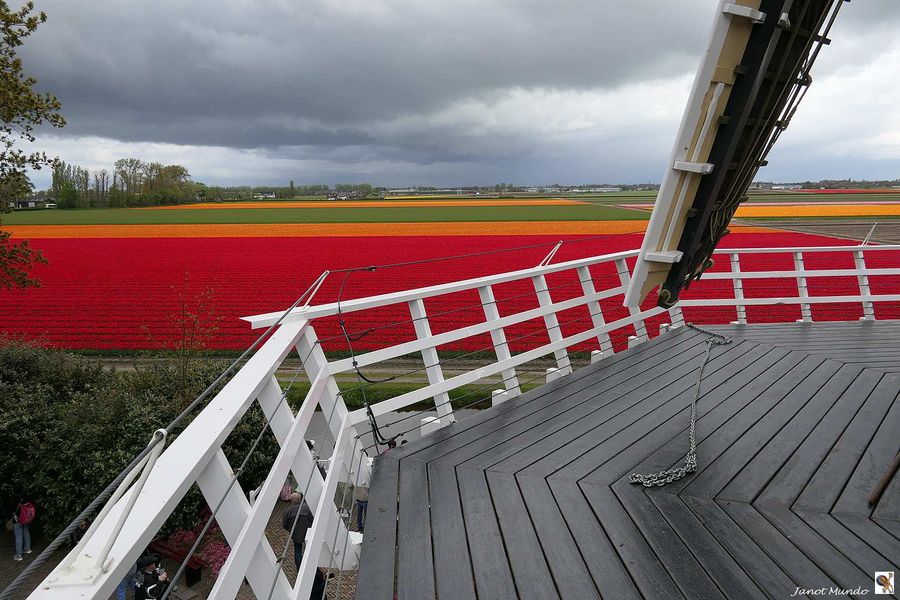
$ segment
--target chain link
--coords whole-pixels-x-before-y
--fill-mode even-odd
[[[689,449],[687,453],[684,465],[680,467],[649,474],[632,473],[629,478],[631,483],[640,484],[646,487],[661,487],[684,478],[687,474],[695,472],[697,468],[696,443],[696,430],[697,410],[696,405],[699,398],[701,382],[704,370],[710,358],[711,350],[714,345],[726,345],[731,343],[732,339],[717,332],[702,328],[688,322],[686,326],[709,336],[706,342],[706,348],[702,363],[699,368],[694,392],[690,405]]]

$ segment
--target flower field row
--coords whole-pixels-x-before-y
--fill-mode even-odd
[[[17,239],[92,239],[185,238],[262,238],[285,237],[296,238],[345,237],[446,236],[479,237],[484,236],[533,236],[537,235],[570,236],[618,235],[644,232],[646,221],[561,221],[447,222],[369,223],[265,223],[151,224],[129,225],[114,224],[104,225],[16,225],[3,227]],[[771,232],[771,229],[759,227],[731,227],[734,233],[756,233]]]
[[[735,216],[740,218],[797,217],[845,217],[868,216],[900,216],[900,203],[856,204],[842,204],[778,205],[771,205],[760,206],[745,203],[738,208]]]
[[[342,284],[346,299],[452,281],[536,265],[560,236],[492,236],[392,237],[281,237],[121,239],[33,239],[33,244],[42,250],[50,262],[35,269],[42,288],[8,291],[0,295],[0,333],[37,339],[48,345],[69,348],[108,349],[172,348],[182,342],[197,315],[201,336],[208,348],[243,349],[257,337],[239,317],[287,308],[323,270],[483,252],[535,244],[545,246],[441,262],[332,275],[316,297],[316,303],[334,301]],[[355,349],[373,348],[412,338],[412,329],[405,304],[367,313],[346,314],[347,329],[359,335]],[[440,332],[477,322],[484,318],[475,292],[426,301],[433,331]],[[637,248],[640,244],[641,234],[607,236],[564,244],[554,261]],[[794,233],[733,233],[723,241],[725,247],[842,244],[834,239]],[[529,282],[499,285],[495,290],[501,315],[538,306]],[[512,347],[521,350],[547,338],[541,321],[529,321],[507,331]],[[797,296],[796,284],[791,280],[758,280],[745,283],[746,297],[765,295]],[[572,272],[547,277],[554,301],[579,295],[581,286]],[[798,306],[748,308],[751,321],[784,321],[799,318]],[[854,319],[861,315],[860,305],[814,306],[815,319]],[[346,343],[333,319],[315,324],[327,350],[346,350]],[[856,277],[836,278],[823,289],[812,279],[810,294],[857,294]],[[573,309],[558,315],[564,334],[589,327],[587,309]],[[807,268],[852,268],[847,255],[827,254],[808,256]],[[706,297],[730,297],[730,281],[700,281],[686,297],[701,292]],[[733,309],[686,311],[688,320],[727,323],[735,318]],[[792,269],[790,258],[759,255],[742,264],[746,270],[763,265],[770,270]],[[598,288],[617,285],[617,276],[609,265],[592,271]],[[873,293],[888,293],[900,288],[898,278],[872,278]],[[620,297],[602,303],[608,320],[628,315]],[[467,340],[455,349],[490,349],[489,338]],[[879,318],[900,318],[900,307],[879,307]],[[892,259],[873,253],[869,266]],[[620,332],[615,339],[621,345],[629,332]]]
[[[559,198],[527,198],[525,199],[489,199],[481,200],[477,199],[409,200],[335,201],[293,201],[205,203],[143,207],[133,209],[144,211],[167,210],[201,210],[234,209],[289,208],[374,208],[397,207],[466,207],[489,206],[561,206],[584,205],[581,201]]]

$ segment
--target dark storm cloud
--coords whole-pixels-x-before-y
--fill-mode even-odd
[[[97,1],[81,3],[47,0],[40,5],[51,18],[24,52],[30,70],[62,99],[70,123],[67,134],[92,134],[126,140],[253,147],[292,144],[363,143],[367,124],[414,114],[430,114],[462,98],[483,97],[511,87],[581,89],[614,86],[658,77],[692,68],[703,39],[687,34],[698,20],[709,21],[708,11],[695,2],[669,6],[654,0],[630,1],[628,10],[605,2],[452,2],[352,0],[329,2],[223,2],[217,1],[132,3]]]
[[[45,0],[38,5],[50,18],[23,50],[27,70],[61,99],[68,122],[64,136],[91,136],[124,142],[231,148],[270,160],[295,161],[312,180],[328,176],[400,182],[436,177],[435,183],[511,180],[524,182],[657,180],[707,36],[716,1],[612,0],[329,0],[166,0],[155,2]],[[858,0],[845,6],[834,32],[835,43],[823,52],[816,78],[864,68],[894,39],[900,20],[899,0]],[[245,173],[216,174],[208,177],[236,183]],[[285,165],[272,179],[291,178],[296,170]],[[195,176],[207,180],[205,171],[192,166]]]

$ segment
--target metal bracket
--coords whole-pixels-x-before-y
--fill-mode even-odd
[[[780,16],[778,21],[778,25],[786,30],[790,30],[792,27],[788,12],[783,12]]]
[[[675,161],[673,165],[673,169],[677,170],[702,174],[708,174],[713,171],[714,165],[710,163],[706,163],[683,161]]]
[[[766,14],[750,7],[733,3],[726,3],[723,7],[723,12],[731,15],[738,16],[750,19],[754,24],[758,24],[764,22]]]

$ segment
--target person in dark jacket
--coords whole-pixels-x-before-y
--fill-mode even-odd
[[[153,600],[161,598],[169,584],[168,577],[164,569],[158,566],[159,559],[154,555],[147,555],[140,558],[137,563],[137,572],[135,578],[135,600]]]
[[[313,515],[308,505],[302,498],[301,494],[295,492],[291,494],[290,498],[291,504],[282,514],[282,525],[285,530],[290,532],[294,548],[294,563],[299,571],[303,553],[306,534],[313,521]]]
[[[294,560],[296,568],[299,572],[303,554],[306,534],[313,522],[313,515],[307,503],[303,499],[301,494],[294,492],[290,497],[291,504],[282,514],[282,526],[286,531],[291,532],[291,536],[294,547]],[[325,593],[326,581],[321,570],[317,568],[314,575],[314,580],[309,600],[321,600],[326,599]]]

